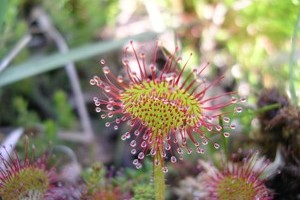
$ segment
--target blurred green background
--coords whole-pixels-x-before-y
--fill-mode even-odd
[[[89,85],[90,78],[101,73],[99,61],[104,58],[115,73],[121,73],[122,50],[129,40],[151,42],[158,40],[171,52],[176,45],[180,46],[182,57],[186,59],[191,52],[193,56],[189,63],[190,68],[198,66],[204,61],[208,61],[212,64],[205,76],[213,77],[226,73],[226,79],[220,87],[224,90],[236,90],[239,96],[247,96],[248,100],[243,113],[237,121],[240,126],[236,134],[227,141],[233,144],[232,149],[224,142],[224,151],[233,151],[242,146],[254,148],[260,145],[254,141],[260,126],[257,115],[275,107],[257,108],[259,97],[264,90],[274,88],[281,93],[286,93],[288,101],[295,106],[299,105],[300,85],[299,48],[300,0],[190,0],[186,1],[182,0],[62,0],[58,1],[38,0],[0,0],[0,142],[4,140],[15,127],[24,127],[24,134],[33,135],[37,143],[37,148],[41,151],[48,145],[65,145],[70,147],[79,158],[81,166],[89,166],[96,160],[108,165],[132,167],[130,156],[128,145],[120,140],[122,130],[116,131],[105,128],[104,122],[94,110],[93,97],[97,95],[97,90]],[[218,160],[220,155],[212,149],[203,157]],[[79,84],[82,97],[78,104],[78,93],[74,92],[74,85]],[[67,70],[67,63],[73,63],[76,75]],[[86,111],[78,112],[79,104],[86,106]],[[184,176],[184,172],[174,172],[179,176]],[[237,141],[247,141],[239,146]],[[196,155],[186,159],[196,160]],[[276,150],[271,153],[273,160]]]

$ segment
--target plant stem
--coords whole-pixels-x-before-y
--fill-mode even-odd
[[[299,11],[293,34],[291,44],[291,50],[289,66],[289,86],[291,97],[292,103],[295,105],[297,105],[297,101],[298,102],[295,88],[294,81],[294,77],[295,71],[294,73],[295,61],[295,55],[298,32],[298,31],[300,27],[300,11]]]
[[[164,165],[164,160],[160,158],[159,154],[157,153],[154,159],[154,165],[153,163],[154,169],[154,179],[155,195],[155,199],[158,200],[164,200],[165,198],[165,184],[164,171],[163,173],[162,168]],[[155,160],[159,160],[160,161],[158,165],[155,164]]]

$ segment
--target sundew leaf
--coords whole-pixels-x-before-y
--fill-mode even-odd
[[[104,41],[87,45],[72,49],[68,52],[63,54],[58,52],[50,55],[44,56],[38,59],[36,58],[31,59],[21,64],[14,66],[9,67],[4,71],[0,75],[0,87],[13,83],[20,80],[52,70],[62,67],[67,63],[81,60],[86,59],[90,57],[108,52],[112,50],[120,48],[122,45],[127,44],[129,39],[132,39],[138,41],[142,41],[149,40],[155,38],[157,34],[153,32],[146,32],[131,37],[118,40],[108,41]]]

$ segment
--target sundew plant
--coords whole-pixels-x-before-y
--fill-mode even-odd
[[[26,140],[24,149],[25,155],[25,159],[20,159],[18,154],[15,151],[13,154],[9,154],[5,146],[2,147],[6,155],[0,154],[0,159],[1,163],[0,168],[0,193],[1,199],[6,200],[33,199],[48,199],[50,194],[51,194],[51,198],[55,198],[56,194],[50,191],[56,187],[52,184],[56,179],[56,174],[54,168],[47,169],[47,158],[45,154],[40,157],[36,158],[35,159],[34,150],[29,150],[28,140]]]
[[[210,83],[197,79],[201,74],[209,65],[206,63],[190,72],[185,72],[189,61],[183,62],[181,69],[178,66],[182,63],[182,58],[177,56],[178,48],[176,48],[174,53],[168,57],[162,69],[158,71],[157,62],[157,52],[159,47],[157,42],[152,63],[146,64],[146,54],[143,52],[137,52],[132,41],[130,41],[130,47],[126,47],[123,63],[126,73],[126,77],[114,75],[106,64],[106,60],[101,60],[103,72],[105,79],[95,76],[90,80],[90,84],[99,87],[102,96],[94,98],[96,108],[96,112],[101,112],[101,118],[109,118],[106,127],[113,126],[114,129],[118,129],[121,124],[126,122],[129,126],[128,130],[120,137],[124,140],[128,139],[132,148],[131,152],[138,157],[132,161],[136,168],[142,168],[142,161],[147,154],[151,155],[153,159],[154,173],[155,193],[156,199],[165,199],[165,186],[164,175],[168,170],[165,163],[165,159],[174,163],[183,158],[183,153],[191,154],[193,149],[198,153],[203,154],[204,150],[203,145],[207,145],[210,139],[207,133],[216,134],[221,134],[225,137],[230,136],[230,130],[236,128],[228,116],[233,113],[238,113],[242,111],[242,107],[230,105],[247,100],[244,97],[240,98],[234,97],[232,92],[210,95],[207,94],[214,90],[214,86],[219,85],[224,76],[219,77]],[[130,49],[134,56],[134,63],[130,62],[128,56]],[[231,110],[224,112],[220,111],[224,108],[231,106]],[[133,71],[132,65],[138,65],[138,72]],[[220,146],[217,142],[212,144],[217,150]],[[187,141],[189,138],[194,148]]]

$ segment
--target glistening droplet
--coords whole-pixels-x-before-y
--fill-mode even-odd
[[[100,62],[102,65],[106,65],[104,64],[106,63],[104,59],[101,59]]]
[[[230,133],[229,132],[224,132],[223,134],[225,138],[226,136],[226,138],[230,136]]]
[[[131,148],[132,147],[135,147],[136,145],[136,141],[134,140],[133,139],[130,143]]]
[[[110,73],[110,70],[108,66],[104,66],[103,68],[103,72],[106,74]]]
[[[143,152],[141,152],[138,154],[138,157],[141,161],[144,157],[145,156]]]
[[[215,149],[219,149],[220,147],[221,146],[217,143],[214,143],[214,147]]]
[[[132,155],[136,154],[136,149],[132,149],[131,152],[131,154],[134,154]]]
[[[204,154],[205,150],[203,148],[199,147],[196,148],[197,153]]]
[[[174,163],[176,163],[177,160],[175,156],[172,156],[171,158],[171,162]]]

